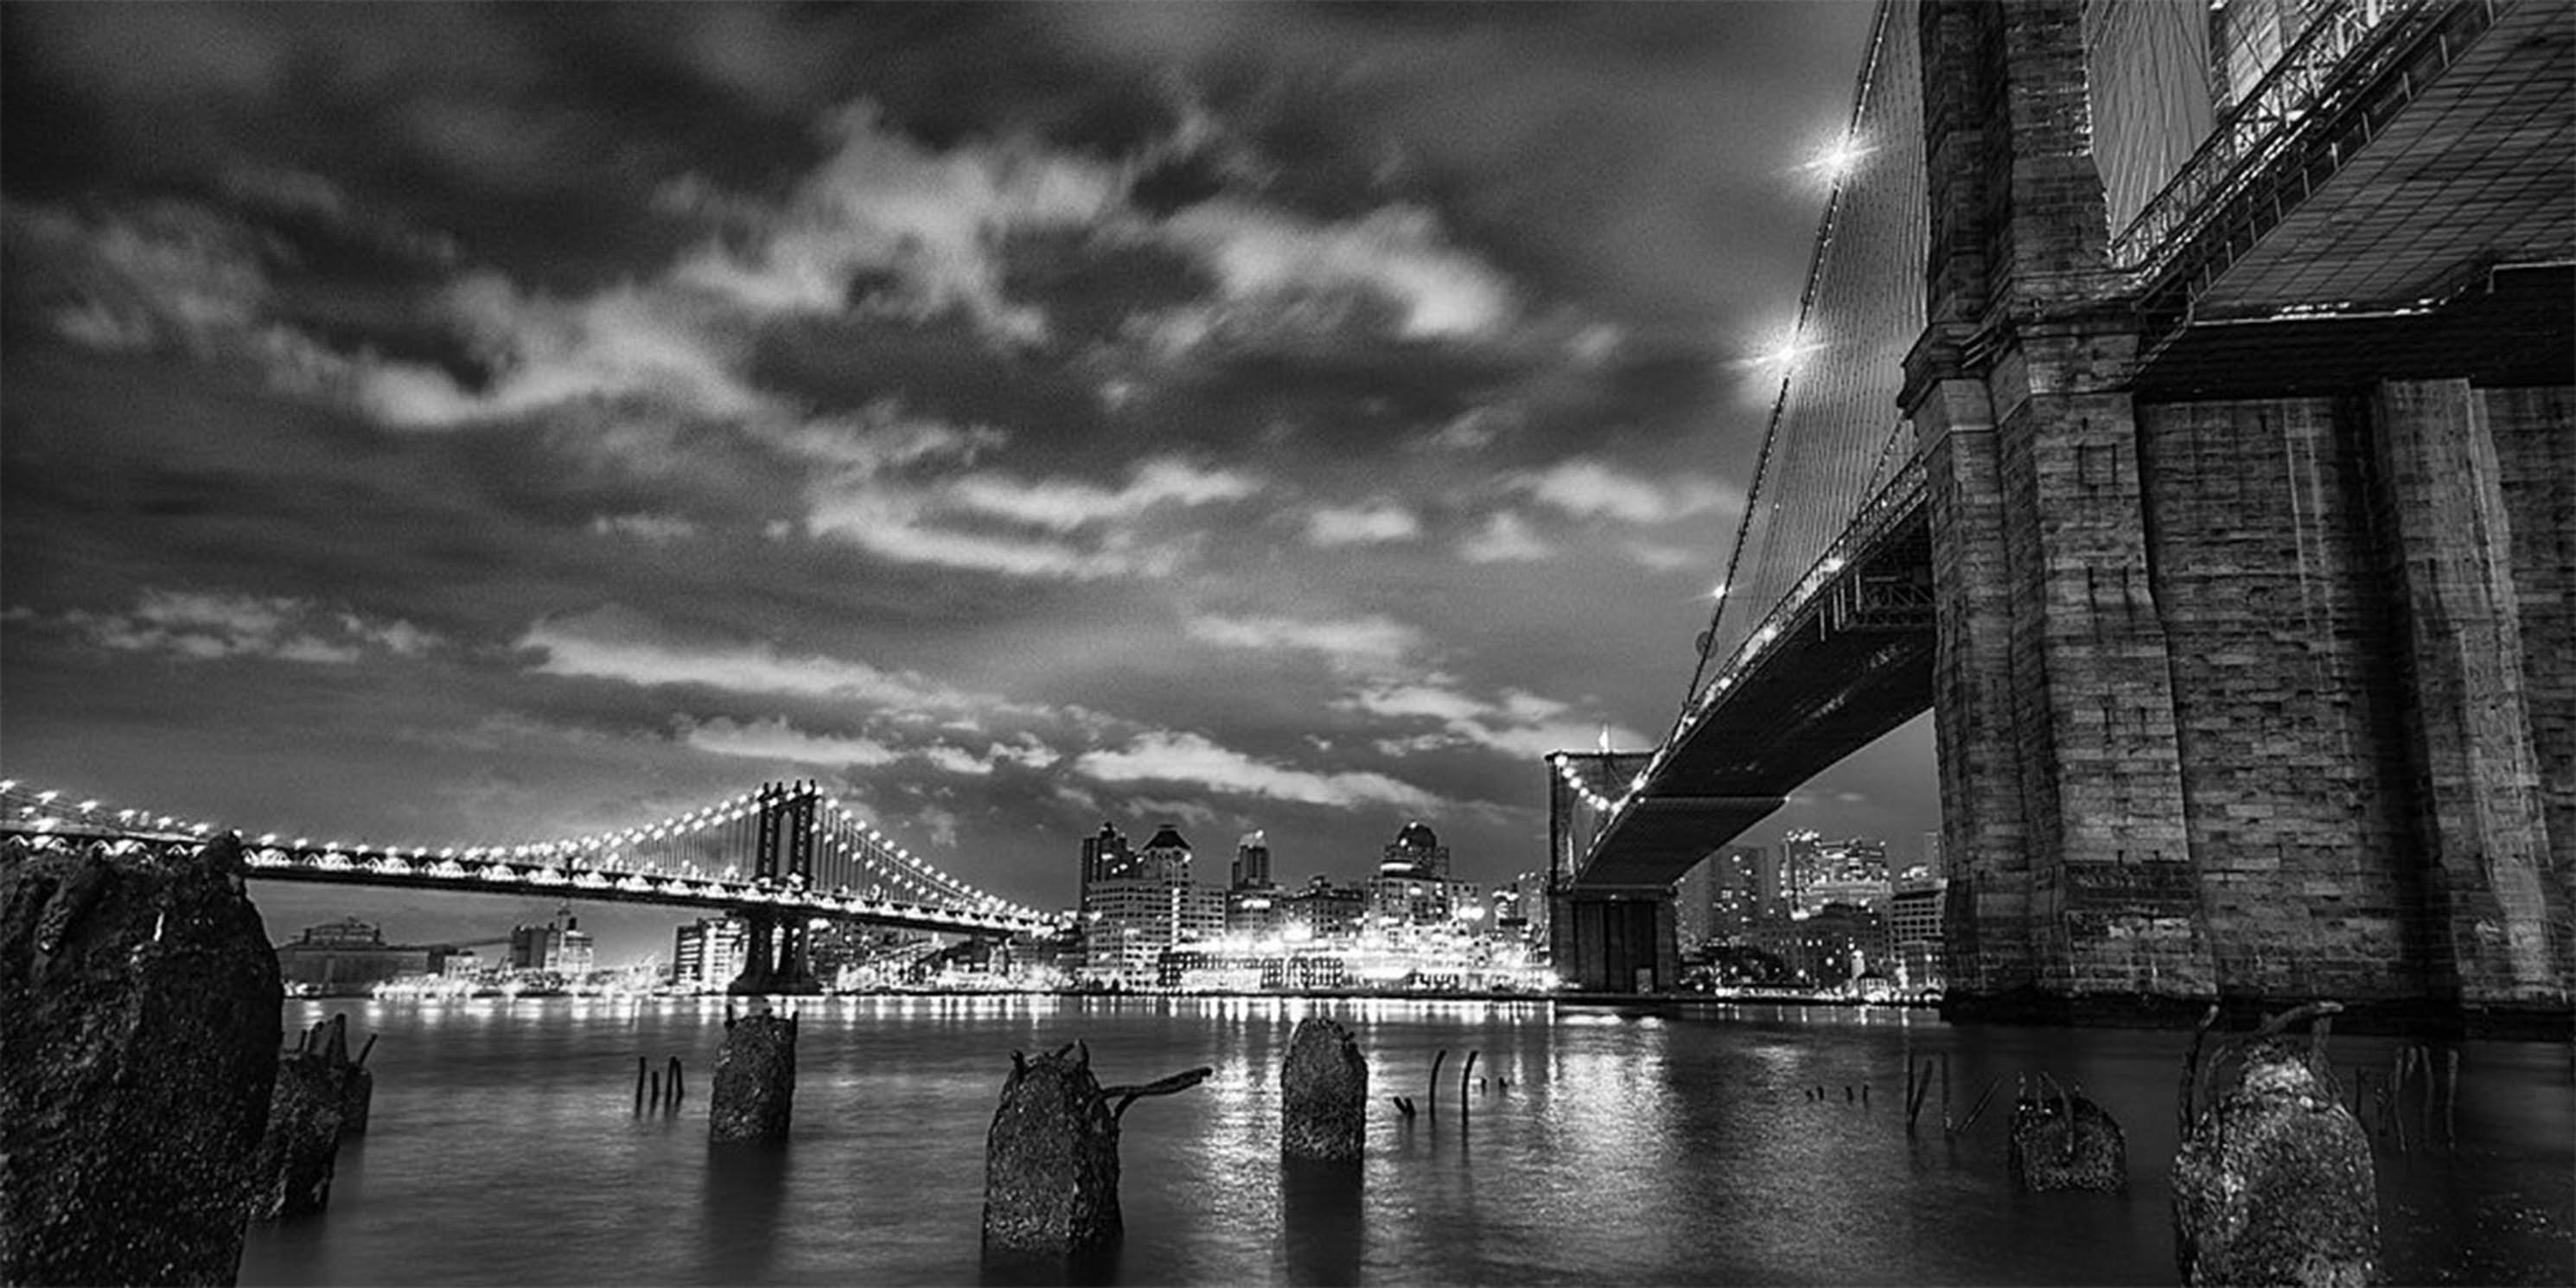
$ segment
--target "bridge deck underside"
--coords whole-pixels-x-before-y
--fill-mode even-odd
[[[1932,706],[1935,636],[1929,612],[1900,624],[1834,626],[1822,608],[1830,596],[1821,593],[1773,646],[1679,737],[1636,800],[1604,830],[1570,884],[1579,891],[1666,886],[1781,805],[1790,790]],[[1929,584],[1928,515],[1918,506],[1872,551],[1855,561],[1845,577],[1892,577]]]
[[[2563,5],[2525,0],[2498,8],[2492,26],[2464,35],[2469,13],[2454,13],[2451,32],[2358,90],[2335,116],[2320,119],[2173,255],[2168,272],[2144,293],[2150,326],[2187,298],[2178,329],[2160,336],[2137,389],[2152,397],[2314,393],[2389,378],[2443,375],[2501,384],[2564,382],[2571,360],[2570,294],[2565,269],[2576,253],[2576,42]],[[2536,274],[2510,266],[2553,266]]]

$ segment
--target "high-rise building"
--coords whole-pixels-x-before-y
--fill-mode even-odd
[[[1408,823],[1384,850],[1379,876],[1446,881],[1450,871],[1450,850],[1440,843],[1432,829],[1416,819]]]
[[[1257,830],[1245,834],[1239,839],[1231,874],[1231,888],[1235,890],[1264,889],[1271,887],[1271,854],[1264,831]]]
[[[1764,919],[1778,901],[1778,872],[1766,847],[1738,845],[1722,850],[1708,861],[1714,871],[1708,938],[1719,943],[1740,942],[1750,927]]]
[[[1812,830],[1791,830],[1782,835],[1782,892],[1788,911],[1807,910],[1806,893],[1809,886],[1824,877],[1820,834]]]
[[[1166,822],[1160,826],[1146,844],[1137,851],[1136,857],[1142,875],[1176,886],[1190,883],[1193,855],[1192,846],[1178,833],[1175,824]]]
[[[747,926],[738,918],[706,918],[676,928],[673,961],[673,983],[678,986],[720,990],[727,987],[741,972],[747,941]]]
[[[1080,889],[1079,908],[1090,911],[1092,888],[1098,881],[1136,876],[1136,859],[1125,836],[1110,822],[1104,820],[1098,833],[1083,840],[1081,848]]]
[[[1693,952],[1712,939],[1715,913],[1718,902],[1719,856],[1712,855],[1693,865],[1672,887],[1678,947],[1685,953]]]
[[[1156,981],[1161,952],[1178,944],[1216,938],[1226,930],[1226,892],[1191,882],[1192,847],[1172,823],[1163,823],[1143,847],[1129,854],[1113,826],[1104,823],[1102,833],[1084,846],[1087,880],[1083,903],[1086,967],[1095,977],[1116,979],[1134,986]]]

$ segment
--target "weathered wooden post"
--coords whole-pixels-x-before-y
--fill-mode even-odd
[[[1090,1069],[1087,1047],[1074,1043],[1031,1061],[1016,1051],[988,1136],[982,1243],[987,1259],[1062,1259],[1080,1266],[1113,1252],[1124,1230],[1119,1204],[1119,1122],[1126,1108],[1141,1096],[1169,1094],[1196,1085],[1213,1071],[1202,1067],[1147,1084],[1101,1088]]]
[[[2043,1072],[2040,1096],[2017,1095],[2007,1154],[2008,1170],[2016,1186],[2027,1191],[2086,1190],[2116,1193],[2128,1186],[2125,1135],[2114,1117],[2079,1091],[2068,1093]]]
[[[2341,1101],[2323,1051],[2325,1028],[2340,1005],[2321,1001],[2275,1016],[2244,1041],[2202,1063],[2201,1044],[2218,1013],[2214,1005],[2195,1038],[2183,1080],[2180,1115],[2187,1125],[2171,1169],[2178,1268],[2188,1285],[2255,1283],[2330,1285],[2336,1288],[2371,1283],[2375,1278],[2378,1230],[2375,1178],[2367,1135]],[[2319,1022],[2306,1042],[2285,1036],[2283,1030],[2306,1019]],[[2231,1055],[2235,1066],[2222,1077],[2220,1064]]]
[[[347,1055],[345,1013],[316,1025],[304,1034],[297,1049],[280,1057],[265,1131],[253,1160],[247,1210],[252,1219],[272,1220],[318,1212],[326,1206],[334,1175],[350,1076],[356,1070]]]
[[[729,1013],[715,1071],[709,1115],[710,1143],[783,1142],[788,1136],[796,1079],[795,1055],[798,1021],[762,1010],[737,1019]]]
[[[266,1119],[281,1033],[279,971],[257,911],[244,893],[239,838],[227,835],[190,853],[108,852],[102,846],[38,850],[19,837],[0,842],[0,1283],[235,1283],[242,1249],[245,1176]]]
[[[364,1066],[380,1034],[370,1034],[357,1056],[350,1063],[345,1075],[341,1133],[344,1138],[366,1134],[370,1122],[373,1081],[372,1073]]]
[[[1290,1159],[1357,1160],[1364,1154],[1369,1071],[1352,1035],[1335,1020],[1309,1017],[1297,1023],[1281,1072],[1282,1154]]]

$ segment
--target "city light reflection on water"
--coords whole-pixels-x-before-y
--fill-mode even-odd
[[[972,1283],[983,1277],[979,1246],[984,1138],[1011,1055],[1085,1039],[1103,1082],[1142,1081],[1204,1064],[1215,1071],[1199,1089],[1138,1102],[1123,1119],[1124,1282],[2169,1283],[2174,1279],[2164,1167],[2173,1150],[2172,1094],[2185,1034],[1950,1027],[1901,1012],[1729,1005],[1665,1017],[1487,1002],[915,996],[800,1000],[799,1088],[791,1143],[782,1151],[709,1151],[705,1115],[726,1004],[717,998],[574,1003],[570,998],[289,1005],[290,1027],[348,1008],[361,1032],[381,1032],[372,1133],[346,1145],[329,1212],[315,1220],[253,1228],[242,1283]],[[2458,1153],[2381,1153],[2385,1277],[2393,1282],[2563,1282],[2576,1252],[2576,1122],[2563,1050],[2539,1045],[2470,1044],[2463,1057]],[[2016,1195],[2001,1160],[2012,1076],[2041,1070],[2082,1085],[2126,1126],[2132,1186],[2126,1195]],[[1278,1068],[1297,1018],[1330,1015],[1353,1029],[1372,1069],[1368,1157],[1360,1170],[1283,1168],[1278,1155]],[[676,1116],[633,1115],[635,1061],[674,1057],[686,1062],[690,1095]],[[1903,1124],[1905,1066],[1936,1057],[1950,1072],[1910,1137]],[[1999,1078],[2003,1097],[1967,1135],[1946,1137],[1938,1124]],[[2385,1070],[2390,1042],[2336,1037],[2338,1060]]]

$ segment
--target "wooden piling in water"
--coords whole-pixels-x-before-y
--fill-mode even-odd
[[[1436,1120],[1437,1112],[1437,1094],[1440,1070],[1448,1052],[1443,1048],[1436,1053],[1429,1080],[1430,1086],[1427,1106],[1431,1117]]]
[[[2456,1151],[2456,1097],[2459,1078],[2460,1054],[2456,1046],[2447,1052],[2446,1059],[2448,1078],[2445,1093],[2444,1116],[2446,1143]]]
[[[668,1059],[668,1087],[669,1093],[666,1105],[666,1112],[677,1114],[685,1093],[682,1061],[675,1055]]]
[[[1469,1111],[1468,1085],[1480,1053],[1478,1050],[1471,1050],[1462,1069],[1460,1077],[1460,1087],[1459,1096],[1462,1121]]]
[[[638,1055],[637,1060],[637,1068],[635,1084],[633,1113],[637,1116],[642,1116],[646,1106],[647,1073],[648,1061],[646,1057]]]

